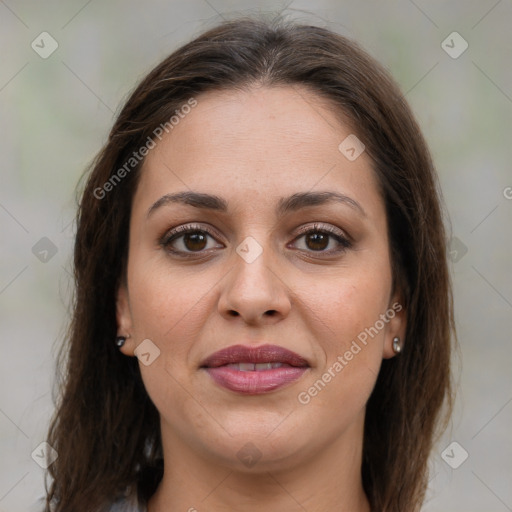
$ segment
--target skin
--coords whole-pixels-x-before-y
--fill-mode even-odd
[[[323,100],[304,88],[287,86],[209,93],[197,97],[198,105],[148,154],[133,202],[126,281],[117,292],[118,335],[130,335],[121,352],[130,357],[142,340],[150,339],[161,353],[149,366],[139,363],[145,387],[160,413],[165,466],[163,480],[149,503],[149,512],[198,510],[219,511],[370,511],[360,478],[365,405],[372,391],[383,358],[393,357],[392,340],[405,335],[405,309],[395,315],[308,404],[299,403],[298,395],[312,386],[363,331],[373,325],[401,297],[393,292],[385,209],[369,156],[364,152],[351,163],[337,147],[352,132]],[[309,361],[310,367],[300,379],[272,392],[254,396],[242,395],[218,386],[199,365],[206,357],[220,349],[236,344],[278,344],[297,353]],[[357,201],[364,213],[346,203],[330,202],[276,217],[274,210],[279,198],[301,192],[335,191]],[[178,203],[164,204],[148,215],[149,208],[165,194],[192,191],[218,195],[229,203],[229,212],[212,211]],[[181,258],[161,245],[159,239],[173,228],[191,223],[214,230],[202,244],[181,238],[172,241],[172,248],[193,254],[191,259]],[[318,230],[330,226],[352,239],[351,248],[343,249],[331,236],[318,245],[296,230],[318,224]],[[264,250],[251,264],[245,261],[235,250],[248,235],[254,238]],[[262,456],[252,467],[246,467],[236,455],[251,442]]]

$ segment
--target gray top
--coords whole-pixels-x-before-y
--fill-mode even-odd
[[[108,512],[147,512],[146,504],[139,505],[136,498],[128,499],[130,498],[122,498],[112,503],[111,507],[108,510]],[[46,498],[42,497],[30,507],[29,512],[41,512],[46,509],[45,503],[45,499]]]
[[[140,505],[132,500],[128,501],[127,499],[123,499],[115,502],[110,509],[109,512],[147,512],[147,509],[145,505]]]

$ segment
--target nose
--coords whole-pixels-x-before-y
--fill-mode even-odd
[[[291,307],[290,295],[288,287],[279,276],[277,269],[272,269],[270,259],[264,250],[254,261],[248,262],[238,255],[234,255],[235,261],[234,266],[223,281],[223,286],[219,297],[218,308],[221,315],[225,318],[231,320],[235,317],[241,317],[246,324],[252,325],[277,323],[288,315]]]

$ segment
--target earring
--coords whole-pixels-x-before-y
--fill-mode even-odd
[[[401,351],[400,337],[395,337],[393,338],[392,347],[395,354],[399,354]]]
[[[118,348],[121,348],[124,344],[126,340],[129,336],[117,336],[115,342]]]

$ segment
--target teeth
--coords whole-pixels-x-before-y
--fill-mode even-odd
[[[255,370],[257,371],[264,370],[268,370],[276,368],[279,368],[283,366],[283,363],[278,362],[275,362],[271,363],[261,363],[255,364]]]
[[[276,362],[271,362],[267,363],[237,363],[225,365],[229,367],[236,369],[240,371],[259,371],[270,370],[276,368],[282,367],[284,363]]]

